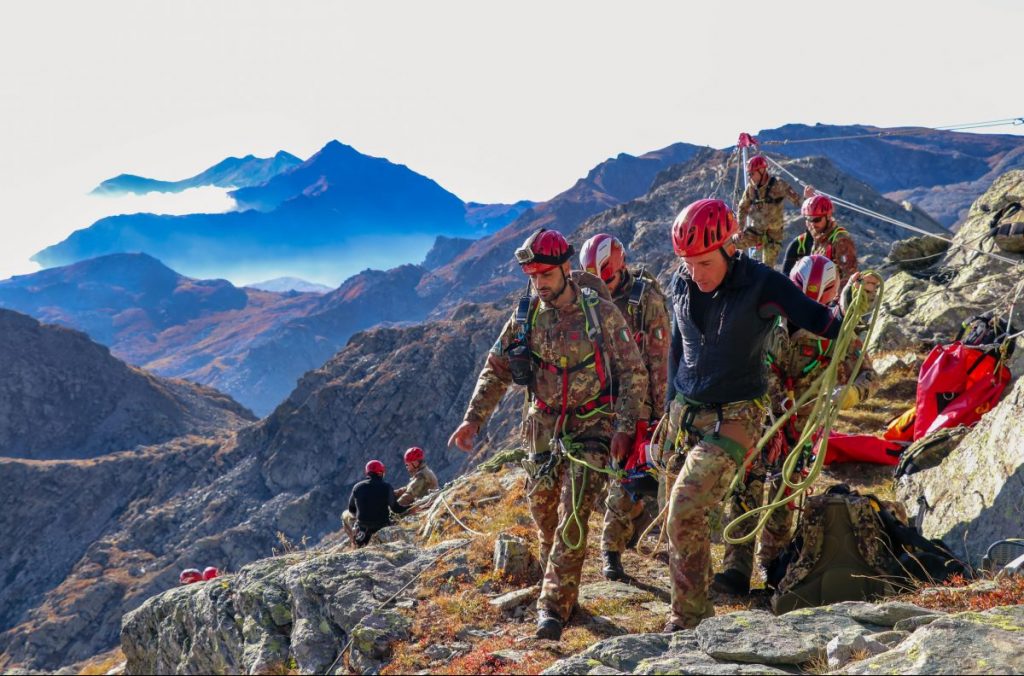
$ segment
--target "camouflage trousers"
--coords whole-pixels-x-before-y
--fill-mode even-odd
[[[621,481],[610,480],[605,503],[605,512],[602,536],[602,551],[622,553],[628,547],[631,540],[643,533],[657,515],[653,499],[641,496],[636,500],[625,490]]]
[[[567,622],[577,601],[581,573],[585,557],[589,518],[598,499],[604,494],[606,475],[588,469],[563,457],[547,476],[538,476],[533,471],[527,485],[531,514],[537,527],[540,544],[540,560],[545,572],[537,608]],[[589,441],[580,456],[595,467],[605,467],[608,463],[608,443],[604,441]],[[582,542],[582,546],[574,549],[566,544],[565,540],[572,544]],[[574,511],[574,484],[576,507]]]
[[[760,250],[764,264],[770,267],[774,267],[782,248],[783,227],[774,228],[770,227],[763,229],[757,226],[751,226],[740,233],[736,241],[738,247],[743,249],[756,247]]]
[[[726,500],[729,486],[738,466],[735,452],[753,448],[762,427],[763,411],[756,402],[740,402],[723,405],[721,422],[714,409],[700,409],[690,424],[696,433],[679,432],[689,406],[676,400],[670,408],[669,438],[678,439],[685,435],[686,460],[670,491],[667,526],[670,544],[670,572],[672,585],[670,622],[681,628],[693,628],[703,619],[714,615],[714,609],[708,598],[708,587],[711,568],[711,537],[708,515],[709,509]],[[715,427],[720,423],[719,434],[715,436]]]
[[[766,503],[765,490],[769,491],[766,500],[773,500],[783,484],[782,476],[776,471],[769,481],[763,461],[759,458],[752,463],[744,486],[733,495],[728,507],[725,522],[729,523],[743,514]],[[757,562],[764,569],[784,549],[791,539],[793,520],[793,510],[787,505],[773,511],[760,534],[760,546],[757,551]],[[726,544],[723,568],[737,570],[749,581],[753,571],[755,540],[741,545]],[[759,519],[751,517],[731,533],[735,537],[746,536],[756,525]]]

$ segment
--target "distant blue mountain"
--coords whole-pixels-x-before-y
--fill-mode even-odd
[[[284,151],[280,151],[271,158],[258,158],[250,154],[242,158],[229,157],[195,176],[178,181],[164,181],[128,174],[123,174],[104,181],[91,192],[95,195],[116,196],[126,194],[145,194],[151,192],[176,193],[195,187],[212,186],[228,188],[240,188],[262,184],[284,171],[302,163],[301,159]]]
[[[226,213],[173,216],[146,214],[122,215],[105,218],[34,255],[33,260],[48,268],[112,253],[144,252],[189,275],[199,277],[279,276],[282,271],[309,279],[335,283],[366,267],[388,268],[406,261],[422,259],[438,235],[477,238],[495,225],[479,217],[480,205],[471,208],[431,179],[385,159],[366,156],[348,146],[333,140],[309,159],[274,176],[262,184],[232,191],[240,211]],[[497,209],[495,223],[507,222],[530,205],[518,204]]]

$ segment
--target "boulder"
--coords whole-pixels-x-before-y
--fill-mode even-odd
[[[386,602],[443,553],[465,547],[466,540],[455,540],[430,549],[398,543],[372,546],[351,552],[338,547],[318,552],[301,552],[260,560],[242,568],[237,574],[173,589],[152,598],[123,618],[121,638],[128,674],[155,673],[199,674],[278,673],[294,668],[303,673],[330,673],[340,664],[342,648],[350,644],[349,662],[359,672],[374,671],[390,658],[394,642],[410,638],[411,620]]]
[[[867,637],[864,633],[845,632],[829,641],[826,647],[827,660],[829,668],[834,670],[843,666],[852,660],[880,654],[888,650],[888,646],[876,640]]]
[[[495,541],[493,557],[493,563],[494,571],[503,577],[523,581],[530,581],[540,576],[540,566],[532,552],[531,546],[523,539],[512,535],[500,534]]]
[[[919,674],[939,674],[1024,673],[1024,606],[1010,606],[993,609],[982,613],[972,612],[960,613],[936,620],[915,632],[895,649],[849,665],[837,673],[850,674],[910,673]]]

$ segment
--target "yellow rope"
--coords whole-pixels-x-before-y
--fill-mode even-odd
[[[830,363],[801,396],[764,434],[734,477],[729,490],[730,495],[743,480],[752,461],[759,456],[763,447],[797,411],[815,397],[814,407],[797,442],[786,456],[781,469],[783,482],[771,502],[746,512],[726,525],[723,531],[723,539],[727,544],[739,545],[752,541],[763,529],[775,510],[801,498],[819,476],[825,460],[829,434],[839,410],[832,396],[838,380],[838,370],[857,334],[857,326],[863,314],[869,310],[873,313],[863,340],[866,346],[875,327],[884,288],[882,277],[873,271],[864,271],[861,276],[873,275],[879,279],[879,286],[875,300],[870,306],[863,288],[858,288],[846,313],[833,347],[833,357]],[[811,443],[814,435],[820,431],[815,459],[805,480],[794,482],[791,478],[796,472],[796,467],[805,446]],[[746,520],[758,516],[758,521],[749,534],[733,538],[732,533]],[[862,350],[843,389],[852,387],[867,352]],[[791,494],[785,495],[787,487]]]

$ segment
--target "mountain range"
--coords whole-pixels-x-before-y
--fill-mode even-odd
[[[280,151],[271,158],[258,158],[250,154],[241,158],[229,157],[209,168],[189,178],[177,181],[165,181],[128,174],[123,174],[103,181],[91,192],[95,195],[114,196],[129,194],[139,195],[153,192],[176,193],[192,188],[211,186],[227,188],[240,188],[262,184],[274,176],[301,163],[301,159],[284,151]]]
[[[664,280],[675,261],[666,231],[679,208],[694,197],[731,194],[733,175],[726,152],[676,145],[640,157],[620,156],[600,165],[563,194],[528,209],[492,235],[468,243],[467,238],[438,240],[423,264],[360,272],[328,294],[270,292],[185,276],[148,254],[114,254],[0,282],[0,303],[67,326],[87,325],[93,340],[112,341],[110,353],[80,333],[1,310],[0,364],[18,364],[17,378],[0,381],[0,404],[10,419],[8,439],[24,438],[0,462],[7,489],[0,496],[0,668],[56,669],[116,645],[121,616],[154,593],[173,587],[182,568],[216,565],[229,572],[269,554],[285,540],[316,543],[336,529],[347,492],[369,457],[381,458],[400,482],[402,449],[421,445],[443,481],[463,471],[470,459],[445,444],[461,417],[486,353],[524,282],[509,255],[530,230],[542,226],[561,228],[576,245],[600,230],[618,235],[634,261],[644,261]],[[777,157],[788,170],[814,185],[925,229],[942,232],[943,227],[921,210],[897,204],[826,158]],[[115,359],[130,353],[155,372],[187,372],[228,392],[260,393],[260,421],[225,396],[181,383],[178,388]],[[840,210],[839,219],[854,234],[866,264],[881,263],[888,244],[905,232]],[[515,444],[522,391],[512,387],[498,413],[481,433],[480,454]],[[145,405],[127,416],[116,413],[123,393]],[[152,421],[173,407],[180,416],[178,426],[154,426]],[[66,427],[32,423],[58,421],[80,409]],[[788,219],[791,231],[801,226],[791,210]]]
[[[526,201],[508,205],[467,204],[429,178],[382,158],[370,157],[334,140],[304,162],[270,164],[253,158],[248,176],[255,181],[258,168],[266,179],[228,192],[238,207],[231,212],[214,214],[165,215],[141,213],[106,217],[35,254],[32,259],[45,267],[60,266],[111,253],[148,253],[183,273],[198,277],[258,278],[277,276],[285,269],[314,280],[341,280],[368,266],[387,268],[399,263],[422,258],[438,235],[478,237],[502,226],[533,204]],[[228,160],[183,183],[230,181],[248,164],[244,161]],[[118,179],[112,185],[141,189],[136,182]],[[217,169],[222,166],[240,163],[235,174]]]

